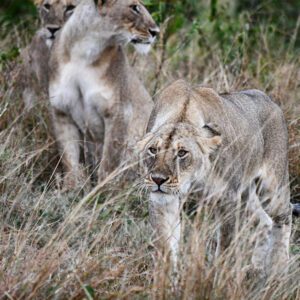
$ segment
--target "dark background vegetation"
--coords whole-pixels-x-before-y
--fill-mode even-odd
[[[168,29],[168,35],[184,26],[193,26],[200,31],[201,25],[209,20],[213,27],[217,38],[221,38],[220,42],[233,31],[239,28],[241,19],[247,18],[249,30],[254,30],[262,24],[268,24],[269,30],[274,31],[276,35],[285,37],[287,43],[292,36],[299,17],[300,6],[300,2],[296,0],[278,1],[280,0],[245,0],[241,1],[235,0],[230,1],[208,0],[186,0],[182,1],[174,0],[156,1],[158,0],[145,0],[144,3],[152,12],[155,19],[159,22],[164,21],[167,17],[172,16],[172,21]],[[0,20],[1,26],[6,25],[14,26],[17,22],[26,25],[31,21],[37,17],[37,12],[31,0],[2,0],[0,4]],[[295,45],[299,48],[299,34],[295,40]]]
[[[163,38],[165,42],[180,30],[184,29],[185,37],[167,49],[169,55],[178,50],[178,43],[181,44],[180,51],[189,46],[190,41],[197,39],[198,46],[205,51],[218,51],[223,62],[228,65],[235,60],[240,59],[234,70],[236,76],[241,71],[244,63],[251,72],[256,68],[258,53],[262,47],[257,44],[263,41],[266,45],[264,51],[274,50],[271,55],[279,60],[283,56],[295,56],[299,54],[300,44],[299,30],[300,20],[299,16],[300,8],[300,1],[296,0],[281,1],[275,0],[247,0],[243,1],[233,0],[187,0],[183,1],[171,0],[160,1],[154,0],[143,1],[152,13],[156,21],[161,24],[168,20]],[[38,22],[38,14],[31,0],[2,0],[0,4],[0,38],[4,39],[13,29],[20,28],[26,32],[26,44],[36,29]],[[24,46],[24,38],[17,44],[9,43],[5,49],[0,49],[1,61],[13,59],[18,55],[20,47]],[[262,32],[267,40],[262,41]]]
[[[216,44],[225,63],[229,63],[237,57],[242,57],[245,53],[250,54],[250,58],[254,58],[262,30],[266,31],[268,40],[268,46],[273,49],[277,49],[276,55],[286,55],[286,51],[291,51],[299,53],[300,41],[298,30],[299,24],[300,1],[296,0],[283,1],[273,0],[250,0],[240,1],[234,0],[230,1],[226,0],[187,0],[183,1],[169,0],[162,1],[150,0],[143,1],[153,14],[156,21],[161,23],[170,18],[164,37],[165,41],[182,28],[188,29],[187,35],[182,43],[188,45],[190,39],[195,37],[198,33],[198,46],[211,52]],[[31,0],[2,0],[0,4],[0,22],[1,28],[0,37],[4,38],[13,27],[20,27],[27,30],[28,34],[32,34],[36,28],[38,14]],[[10,48],[1,51],[2,60],[6,58],[14,58],[18,52],[15,45],[9,45]],[[256,62],[246,61],[251,64]]]

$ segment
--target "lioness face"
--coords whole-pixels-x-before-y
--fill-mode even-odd
[[[152,193],[173,194],[179,193],[183,194],[187,193],[193,181],[203,179],[209,170],[210,166],[210,154],[216,150],[221,142],[221,137],[217,132],[206,125],[200,130],[195,129],[192,125],[181,123],[175,125],[167,125],[159,129],[159,133],[150,133],[140,142],[139,147],[142,147],[142,156],[143,166],[145,173],[145,184]]]
[[[150,49],[151,45],[159,33],[159,29],[150,14],[141,2],[137,0],[99,0],[98,4],[98,8],[100,13],[103,17],[108,17],[115,26],[115,32],[121,32],[128,41],[133,43],[137,51],[143,53],[147,53]]]
[[[79,4],[80,0],[38,0],[36,2],[39,12],[40,18],[42,23],[42,27],[47,31],[47,39],[54,40],[57,33],[62,27],[72,14],[77,5]]]

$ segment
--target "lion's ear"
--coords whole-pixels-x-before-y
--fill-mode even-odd
[[[215,124],[210,123],[204,125],[201,130],[201,134],[198,140],[199,147],[205,152],[207,153],[211,153],[214,151],[218,149],[222,142],[222,139],[221,134],[217,125]]]
[[[207,123],[209,124],[205,124],[202,128],[204,130],[205,136],[210,137],[217,136],[221,136],[220,130],[218,125],[214,123]]]
[[[135,149],[137,153],[141,153],[145,148],[145,147],[152,138],[154,135],[154,134],[150,132],[151,133],[147,133],[143,138],[143,139],[136,144]]]

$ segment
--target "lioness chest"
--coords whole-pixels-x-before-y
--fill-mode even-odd
[[[50,101],[52,106],[56,109],[70,116],[82,132],[91,131],[97,136],[103,129],[103,120],[114,105],[116,97],[116,93],[114,87],[105,77],[105,67],[96,69],[81,62],[71,62],[61,67],[55,81],[50,84]]]

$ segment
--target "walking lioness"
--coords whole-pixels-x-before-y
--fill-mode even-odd
[[[251,90],[223,95],[218,95],[213,89],[197,87],[193,87],[181,80],[172,84],[163,91],[157,100],[148,125],[146,137],[138,143],[145,176],[145,183],[150,193],[150,211],[151,223],[161,238],[161,247],[168,248],[176,264],[178,245],[180,238],[180,208],[185,197],[195,186],[202,187],[203,193],[217,209],[216,214],[221,216],[221,240],[219,241],[221,249],[228,247],[233,238],[236,229],[235,216],[238,207],[242,207],[241,212],[246,211],[259,228],[252,257],[253,269],[267,275],[274,268],[286,267],[289,256],[289,242],[291,227],[291,209],[289,199],[289,182],[287,152],[287,131],[282,111],[268,96],[257,90]]]
[[[72,14],[75,8],[81,0],[36,0],[35,3],[37,6],[41,23],[41,27],[35,34],[31,42],[22,52],[23,67],[22,71],[23,91],[23,99],[27,108],[31,108],[34,104],[38,97],[45,98],[48,92],[48,76],[49,70],[48,65],[51,47],[58,32],[66,21]]]
[[[153,105],[151,98],[128,62],[122,46],[131,41],[139,51],[147,52],[159,31],[151,16],[141,2],[136,0],[101,0],[96,6],[93,0],[83,0],[64,27],[54,45],[50,62],[51,72],[49,92],[51,105],[53,110],[53,121],[56,137],[61,149],[66,172],[65,181],[65,188],[70,189],[76,186],[83,175],[79,161],[80,157],[80,146],[82,140],[87,153],[94,153],[91,164],[95,167],[102,157],[97,178],[101,181],[123,161],[129,144],[133,143],[142,137]],[[87,154],[89,160],[92,155]]]

